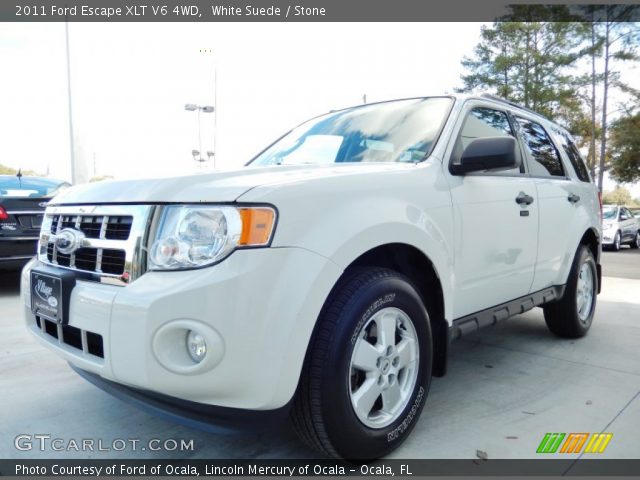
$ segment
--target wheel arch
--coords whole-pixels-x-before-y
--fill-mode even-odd
[[[413,283],[422,299],[429,314],[434,346],[433,375],[440,377],[446,373],[449,338],[449,325],[445,317],[445,300],[441,281],[437,270],[432,261],[417,247],[404,243],[387,243],[369,249],[358,256],[346,266],[342,275],[338,280],[327,297],[320,312],[321,316],[342,280],[357,268],[374,267],[388,268],[406,276]],[[317,322],[307,347],[307,357],[315,335],[318,322]]]
[[[579,246],[586,246],[591,252],[595,260],[596,264],[598,280],[598,286],[597,293],[600,293],[601,289],[601,279],[602,277],[600,260],[602,247],[599,233],[593,226],[585,231],[580,240]]]
[[[413,283],[421,297],[429,314],[433,339],[434,352],[433,375],[440,377],[446,373],[449,338],[449,325],[445,318],[444,295],[440,277],[436,268],[431,260],[419,249],[411,245],[403,243],[391,243],[378,246],[367,251],[354,260],[347,268],[364,267],[383,267],[388,268],[404,275]]]

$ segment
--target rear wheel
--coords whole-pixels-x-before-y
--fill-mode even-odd
[[[635,236],[633,240],[630,245],[632,249],[636,249],[640,248],[640,231],[638,231]]]
[[[299,435],[307,444],[327,455],[354,460],[369,460],[386,455],[399,446],[415,425],[425,402],[430,383],[432,366],[432,341],[428,314],[419,295],[407,278],[391,270],[378,268],[367,268],[348,273],[338,286],[324,308],[310,346],[292,411],[293,424]]]
[[[563,298],[544,307],[544,315],[548,328],[556,335],[567,338],[577,338],[586,335],[591,325],[594,316],[598,287],[596,263],[590,250],[585,246],[581,246],[575,256]]]

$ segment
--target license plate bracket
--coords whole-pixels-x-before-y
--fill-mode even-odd
[[[31,309],[34,314],[42,317],[59,324],[66,325],[69,321],[69,308],[71,293],[75,285],[76,279],[73,272],[59,269],[38,268],[31,271]]]

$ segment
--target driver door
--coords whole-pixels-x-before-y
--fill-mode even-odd
[[[454,251],[454,268],[456,283],[456,294],[454,300],[454,318],[459,318],[500,304],[528,294],[533,280],[537,250],[538,220],[538,204],[535,198],[536,192],[534,182],[525,174],[523,166],[509,170],[476,172],[461,176],[448,174],[452,196],[455,246]],[[448,157],[451,163],[459,159],[465,147],[475,138],[502,136],[515,136],[515,129],[506,110],[472,101],[466,107],[458,121],[457,134],[452,137],[453,144],[448,147]],[[516,199],[524,195],[531,196],[533,203],[517,203]]]

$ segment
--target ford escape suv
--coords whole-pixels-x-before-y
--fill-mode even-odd
[[[198,428],[253,428],[290,418],[304,441],[329,456],[366,460],[389,454],[409,435],[426,403],[431,377],[445,374],[450,341],[539,305],[551,333],[568,338],[583,337],[591,326],[600,285],[601,224],[599,197],[573,140],[564,129],[533,112],[491,96],[442,96],[391,101],[334,111],[295,127],[238,171],[165,179],[108,182],[72,187],[54,198],[45,211],[37,257],[22,270],[22,294],[27,328],[45,346],[63,358],[83,377],[113,394]]]

